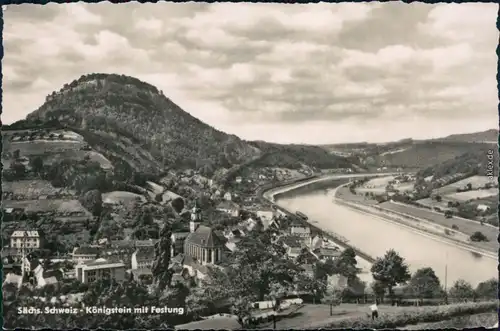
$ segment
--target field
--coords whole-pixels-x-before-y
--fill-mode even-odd
[[[447,185],[435,190],[435,194],[446,195],[450,193],[456,193],[458,188],[464,188],[469,182],[472,186],[472,190],[477,189],[483,187],[488,183],[493,184],[497,184],[497,177],[492,181],[486,176],[471,176],[473,177],[466,178],[462,180]]]
[[[408,167],[426,168],[430,166],[435,165],[462,155],[468,152],[477,152],[477,144],[449,142],[428,142],[417,143],[401,152],[383,155],[378,157],[380,163],[383,161],[385,165]]]
[[[51,164],[57,161],[66,159],[77,160],[83,160],[87,157],[91,161],[99,163],[102,169],[112,169],[113,167],[112,163],[105,157],[101,154],[97,152],[93,151],[75,150],[67,150],[60,153],[54,154],[44,158],[44,164]]]
[[[103,196],[103,202],[109,204],[116,204],[133,205],[137,201],[145,202],[146,200],[144,196],[130,192],[124,191],[112,191],[114,192],[104,193]]]
[[[422,200],[417,200],[416,202],[422,205],[427,206],[432,208],[437,207],[444,211],[446,210],[453,209],[448,207],[448,199],[447,201],[445,196],[441,202],[437,202],[437,201],[430,198],[420,199]]]
[[[296,312],[281,320],[277,321],[276,326],[277,329],[288,329],[321,328],[331,329],[362,328],[394,328],[421,322],[434,322],[448,320],[454,317],[470,315],[477,313],[496,312],[497,302],[483,302],[479,303],[467,303],[444,306],[400,307],[385,305],[379,305],[379,319],[373,323],[368,315],[370,315],[369,304],[343,304],[333,307],[333,316],[330,316],[330,306],[321,304],[315,305],[307,304]],[[260,326],[260,328],[272,328],[274,323],[270,322]]]
[[[2,190],[4,193],[11,192],[15,195],[21,195],[35,199],[40,196],[47,195],[52,195],[62,190],[53,187],[48,181],[42,180],[21,180],[13,182],[2,181]]]
[[[377,194],[385,193],[385,189],[389,182],[393,180],[394,180],[395,176],[389,176],[385,177],[379,177],[371,179],[362,186],[355,190],[361,193],[370,192]]]
[[[488,301],[490,302],[467,303],[439,306],[409,307],[405,309],[396,309],[392,312],[390,311],[386,314],[381,310],[379,319],[373,322],[365,314],[365,317],[354,317],[336,321],[321,326],[328,328],[369,328],[378,329],[395,328],[425,322],[436,322],[450,319],[456,317],[463,317],[480,313],[497,312],[498,301]],[[321,327],[318,322],[315,327]]]
[[[85,145],[83,142],[75,141],[62,141],[40,140],[35,141],[9,142],[4,144],[4,153],[11,153],[15,151],[15,150],[19,150],[21,156],[27,156],[42,155],[54,153],[60,153],[69,150],[78,150]]]
[[[436,212],[408,205],[390,202],[380,203],[380,207],[394,211],[425,219],[446,227],[450,228],[454,225],[458,226],[458,231],[470,235],[477,231],[482,232],[489,240],[489,242],[478,242],[473,244],[481,248],[489,250],[489,251],[498,252],[498,243],[497,241],[498,231],[491,231],[496,228],[486,224],[482,225],[478,222],[457,217],[447,219],[443,214]]]
[[[63,214],[68,213],[73,213],[80,212],[85,214],[91,216],[91,215],[81,204],[78,200],[52,199],[42,199],[38,200],[25,200],[21,201],[11,200],[4,200],[3,202],[4,208],[24,208],[25,212],[29,213],[31,212],[35,213],[40,212],[54,212]]]
[[[493,196],[498,195],[499,191],[498,188],[490,188],[492,189],[475,190],[450,194],[444,197],[451,200],[455,200],[461,202],[478,199],[481,199]]]
[[[421,323],[401,328],[399,330],[421,330],[425,329],[427,330],[450,329],[469,329],[481,327],[489,328],[495,325],[498,321],[498,315],[495,311],[491,313],[484,313],[471,315],[467,316],[463,316],[455,317],[451,319],[438,322],[428,323]]]
[[[413,191],[414,187],[414,182],[404,182],[406,183],[394,184],[393,186],[395,189],[401,192],[409,192]]]

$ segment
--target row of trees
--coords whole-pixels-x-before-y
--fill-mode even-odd
[[[407,265],[404,260],[398,253],[393,250],[389,250],[383,257],[377,259],[372,266],[371,271],[375,280],[371,287],[378,298],[383,298],[387,293],[391,299],[395,299],[394,287],[398,285],[406,285],[403,291],[405,296],[421,299],[452,299],[455,301],[463,301],[479,299],[495,299],[498,295],[498,279],[492,279],[482,282],[474,289],[472,285],[463,280],[458,280],[448,289],[444,289],[433,269],[428,267],[419,269],[411,276]]]

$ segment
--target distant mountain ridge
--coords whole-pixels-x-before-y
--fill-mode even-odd
[[[189,114],[165,96],[156,87],[132,77],[113,74],[91,74],[82,76],[48,96],[45,103],[24,119],[4,128],[13,130],[34,127],[61,127],[72,130],[83,136],[92,148],[114,161],[125,161],[138,171],[157,173],[168,167],[198,169],[211,176],[216,169],[224,168],[229,169],[237,165],[260,159],[260,166],[302,167],[302,165],[320,168],[350,167],[350,162],[345,158],[330,154],[320,147],[300,145],[281,145],[262,142],[250,142],[217,130]]]
[[[462,134],[455,134],[447,136],[443,138],[437,138],[436,140],[446,141],[465,142],[477,143],[486,142],[490,143],[491,142],[498,142],[499,129],[491,129],[486,131],[470,133]]]

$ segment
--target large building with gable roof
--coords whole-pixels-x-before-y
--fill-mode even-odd
[[[207,264],[216,264],[221,261],[225,243],[224,239],[219,237],[214,230],[209,227],[200,224],[201,222],[201,210],[195,206],[192,211],[190,225],[190,233],[186,238],[184,242],[184,254],[193,257],[200,263],[204,265]]]

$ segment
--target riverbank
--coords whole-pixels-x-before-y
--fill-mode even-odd
[[[422,235],[427,236],[435,240],[439,240],[443,242],[489,258],[498,259],[497,253],[494,249],[488,250],[472,245],[467,234],[442,226],[426,219],[420,218],[410,215],[381,207],[377,204],[366,204],[359,200],[351,201],[339,196],[338,192],[340,187],[332,191],[332,196],[335,202],[363,213],[367,213],[377,217],[385,221],[400,225],[412,230]],[[447,236],[446,232],[450,233]]]

